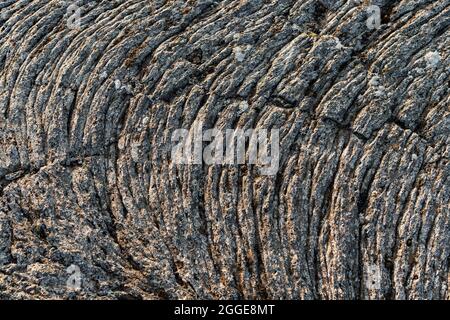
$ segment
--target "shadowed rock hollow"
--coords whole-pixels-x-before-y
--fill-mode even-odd
[[[112,1],[2,0],[0,10],[0,298],[113,298],[376,299],[449,299],[450,213],[450,123],[449,96],[450,0],[372,1],[381,8],[381,28],[368,28],[368,1],[272,1],[268,0]],[[189,129],[200,120],[206,128],[280,128],[280,158],[278,174],[264,177],[254,165],[177,165],[170,158],[172,132],[180,128]],[[81,270],[79,291],[67,286],[73,264]],[[73,16],[68,7],[75,4],[81,9],[79,28],[69,27]]]

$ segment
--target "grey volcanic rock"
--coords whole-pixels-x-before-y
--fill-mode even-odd
[[[96,298],[101,299],[139,298],[150,299],[198,298],[291,299],[450,299],[450,97],[449,92],[450,0],[372,1],[381,8],[381,27],[373,30],[367,25],[369,1],[213,0],[175,1],[118,0],[114,1],[2,0],[0,10],[0,299]],[[180,165],[171,161],[172,133],[179,128],[190,129],[200,120],[205,128],[280,128],[280,161],[277,175],[262,176],[255,165]],[[71,4],[80,7],[80,28],[69,27],[73,19]]]

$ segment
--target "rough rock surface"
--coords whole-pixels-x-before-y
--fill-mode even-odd
[[[371,30],[367,25],[369,1],[319,0],[208,0],[168,1],[119,0],[115,1],[1,0],[0,11],[0,298],[115,298],[372,299],[450,299],[450,227],[450,97],[449,92],[450,0],[372,1],[381,8],[381,28]],[[171,134],[177,128],[189,128],[200,119],[207,128],[280,128],[281,167],[275,176],[263,176],[251,165],[176,165],[170,160]],[[81,268],[81,289],[67,288],[70,265]],[[81,7],[80,28],[68,28],[70,4]],[[378,287],[367,282],[373,269],[379,272]]]

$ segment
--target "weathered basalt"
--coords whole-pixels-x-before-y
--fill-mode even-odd
[[[450,0],[372,1],[381,8],[382,24],[378,30],[366,26],[368,1],[216,0],[174,1],[119,0],[115,1],[2,0],[0,10],[0,299],[92,298],[107,299],[125,298],[364,299],[449,299],[450,233],[450,97],[449,92]],[[178,128],[190,129],[195,121],[202,121],[207,128],[280,128],[280,169],[275,176],[261,176],[253,165],[177,165],[170,160],[171,133]],[[68,266],[77,265],[83,275],[80,291],[67,289]],[[81,7],[81,28],[68,28],[70,4]],[[379,272],[379,287],[367,284],[367,273],[375,267]]]

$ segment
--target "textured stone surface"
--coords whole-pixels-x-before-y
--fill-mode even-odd
[[[374,1],[382,10],[381,28],[370,30],[366,23],[368,1],[265,0],[115,1],[2,0],[0,10],[0,298],[147,298],[406,299],[450,299],[450,212],[450,97],[449,92],[450,0]],[[276,176],[260,176],[254,166],[222,165],[176,165],[170,160],[171,134],[177,128],[189,129],[197,119],[209,128],[280,128],[281,167]],[[69,290],[66,285],[70,265],[78,265],[82,274],[81,290]],[[71,3],[81,7],[80,29],[67,28]],[[380,273],[380,287],[368,286],[367,274],[374,266]]]

